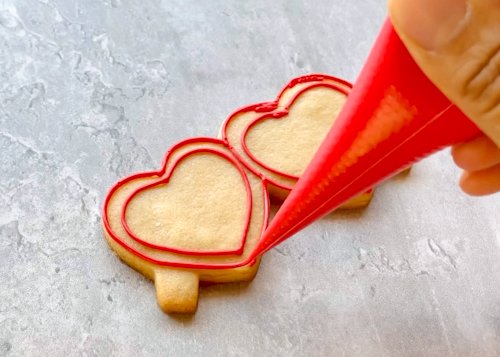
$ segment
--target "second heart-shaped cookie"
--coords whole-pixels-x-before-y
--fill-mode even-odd
[[[241,144],[244,151],[252,160],[262,167],[286,177],[298,179],[312,159],[319,146],[332,126],[347,97],[347,91],[335,83],[314,83],[295,94],[284,108],[280,108],[270,113],[265,113],[248,124],[242,133]]]
[[[221,137],[227,141],[235,154],[248,168],[268,182],[270,194],[283,201],[298,180],[326,135],[331,128],[351,89],[351,85],[342,79],[322,74],[312,74],[295,78],[284,87],[274,101],[252,105],[236,110],[224,123],[221,130]],[[341,208],[354,208],[367,206],[373,194],[372,189],[345,203]]]

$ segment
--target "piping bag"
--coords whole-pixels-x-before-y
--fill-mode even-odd
[[[371,52],[341,112],[310,163],[264,233],[251,256],[257,257],[313,222],[329,213],[351,198],[404,169],[413,163],[445,147],[478,137],[481,132],[424,74],[414,61],[393,28],[390,20],[386,20]]]

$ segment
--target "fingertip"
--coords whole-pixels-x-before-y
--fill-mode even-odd
[[[453,146],[451,150],[451,154],[454,161],[457,166],[467,171],[474,171],[483,170],[496,165],[500,163],[500,150],[492,140],[485,136],[483,136],[468,142]]]
[[[468,156],[464,155],[464,147],[463,149],[464,144],[457,144],[459,145],[455,145],[451,148],[451,152],[452,158],[454,162],[459,168],[463,169],[467,169],[466,160],[463,160]]]
[[[497,192],[484,186],[480,181],[476,179],[467,172],[462,175],[460,182],[460,187],[464,193],[470,196],[477,197],[488,195]]]
[[[482,196],[492,194],[500,191],[500,165],[484,170],[475,172],[464,172],[460,179],[459,185],[464,192],[469,195],[474,196]]]
[[[478,150],[477,144],[475,140],[469,142],[458,144],[452,147],[451,152],[452,157],[455,164],[460,168],[467,171],[474,171],[478,169],[478,161],[481,161],[482,152]]]
[[[479,191],[477,186],[477,182],[472,179],[471,180],[470,173],[468,172],[464,172],[461,176],[459,181],[459,185],[462,191],[467,194],[471,196],[480,196]]]

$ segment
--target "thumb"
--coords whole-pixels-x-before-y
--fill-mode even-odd
[[[500,147],[500,0],[389,0],[389,12],[393,25],[414,59],[431,81],[480,128],[488,136]]]

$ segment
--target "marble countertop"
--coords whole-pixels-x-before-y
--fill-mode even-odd
[[[169,317],[158,310],[153,284],[118,260],[102,238],[100,212],[103,195],[112,182],[133,172],[158,167],[167,148],[178,140],[192,136],[215,136],[226,115],[239,106],[273,98],[281,86],[296,75],[311,72],[324,72],[354,80],[385,16],[385,5],[378,1],[288,1],[256,1],[1,0],[0,5],[0,321],[0,356],[402,356],[500,356],[500,195],[473,199],[462,194],[456,184],[459,174],[446,151],[416,165],[410,175],[393,179],[379,187],[369,208],[362,211],[338,213],[320,221],[266,255],[256,278],[251,284],[218,285],[202,288],[198,312],[193,317]]]

